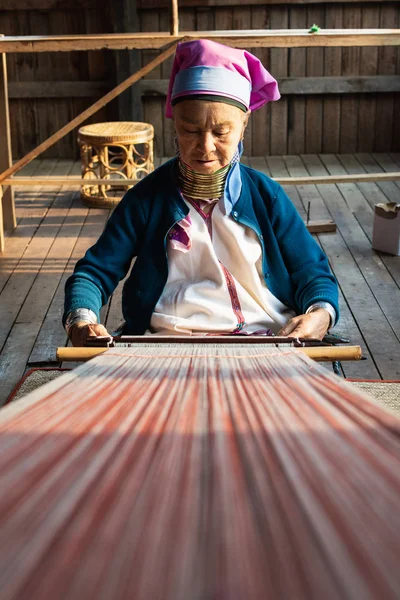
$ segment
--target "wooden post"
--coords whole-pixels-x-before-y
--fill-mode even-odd
[[[173,42],[167,49],[141,69],[121,83],[59,130],[22,158],[9,168],[0,174],[0,183],[12,175],[41,154],[90,117],[133,84],[146,74],[150,72],[175,52],[178,42]]]
[[[0,253],[3,253],[5,245],[4,234],[3,214],[3,210],[2,202],[3,196],[2,187],[0,184]]]
[[[171,35],[177,36],[179,31],[179,25],[178,4],[178,0],[171,0]]]
[[[6,59],[6,53],[0,54],[0,130],[1,134],[0,153],[0,173],[12,166],[11,139],[8,98]],[[3,189],[2,206],[2,221],[0,225],[1,229],[0,236],[4,245],[3,229],[12,229],[16,227],[15,209],[14,204],[13,187],[6,187]]]

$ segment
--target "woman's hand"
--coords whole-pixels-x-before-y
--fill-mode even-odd
[[[79,321],[70,328],[69,336],[73,345],[77,347],[81,347],[86,345],[87,338],[93,336],[107,336],[111,337],[107,330],[103,325],[99,324],[90,324],[85,321]]]
[[[329,312],[322,308],[320,308],[307,314],[303,314],[292,318],[288,322],[280,331],[277,335],[284,336],[307,338],[312,338],[322,340],[326,333],[330,325],[331,318]]]

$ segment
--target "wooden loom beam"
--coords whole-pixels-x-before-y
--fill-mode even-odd
[[[312,359],[319,362],[345,361],[358,360],[362,359],[362,352],[360,346],[323,346],[319,347],[312,347],[296,348],[295,351],[305,354]],[[57,360],[61,362],[74,361],[86,361],[106,352],[110,349],[108,348],[70,347],[59,347],[56,352]],[[174,342],[172,338],[171,343]]]

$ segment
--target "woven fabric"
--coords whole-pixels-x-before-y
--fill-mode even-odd
[[[381,407],[394,413],[400,416],[400,381],[396,382],[392,381],[388,382],[382,381],[350,381],[351,384],[369,396],[370,400],[376,401]],[[10,395],[8,402],[20,399],[36,389],[58,377],[70,369],[49,369],[31,369],[21,380]]]
[[[400,597],[400,572],[398,568],[400,512],[400,420],[389,415],[337,377],[329,376],[304,356],[291,349],[210,346],[157,347],[114,348],[0,411],[0,587],[2,600],[26,600],[34,598],[121,600],[128,598],[173,600],[293,598],[334,600],[372,598],[394,600]]]

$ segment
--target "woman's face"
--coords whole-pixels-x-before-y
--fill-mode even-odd
[[[244,133],[250,113],[245,113],[237,107],[221,102],[215,102],[196,100],[184,100],[176,105],[173,110],[173,116],[181,157],[184,162],[197,172],[207,174],[212,173],[229,164]]]

